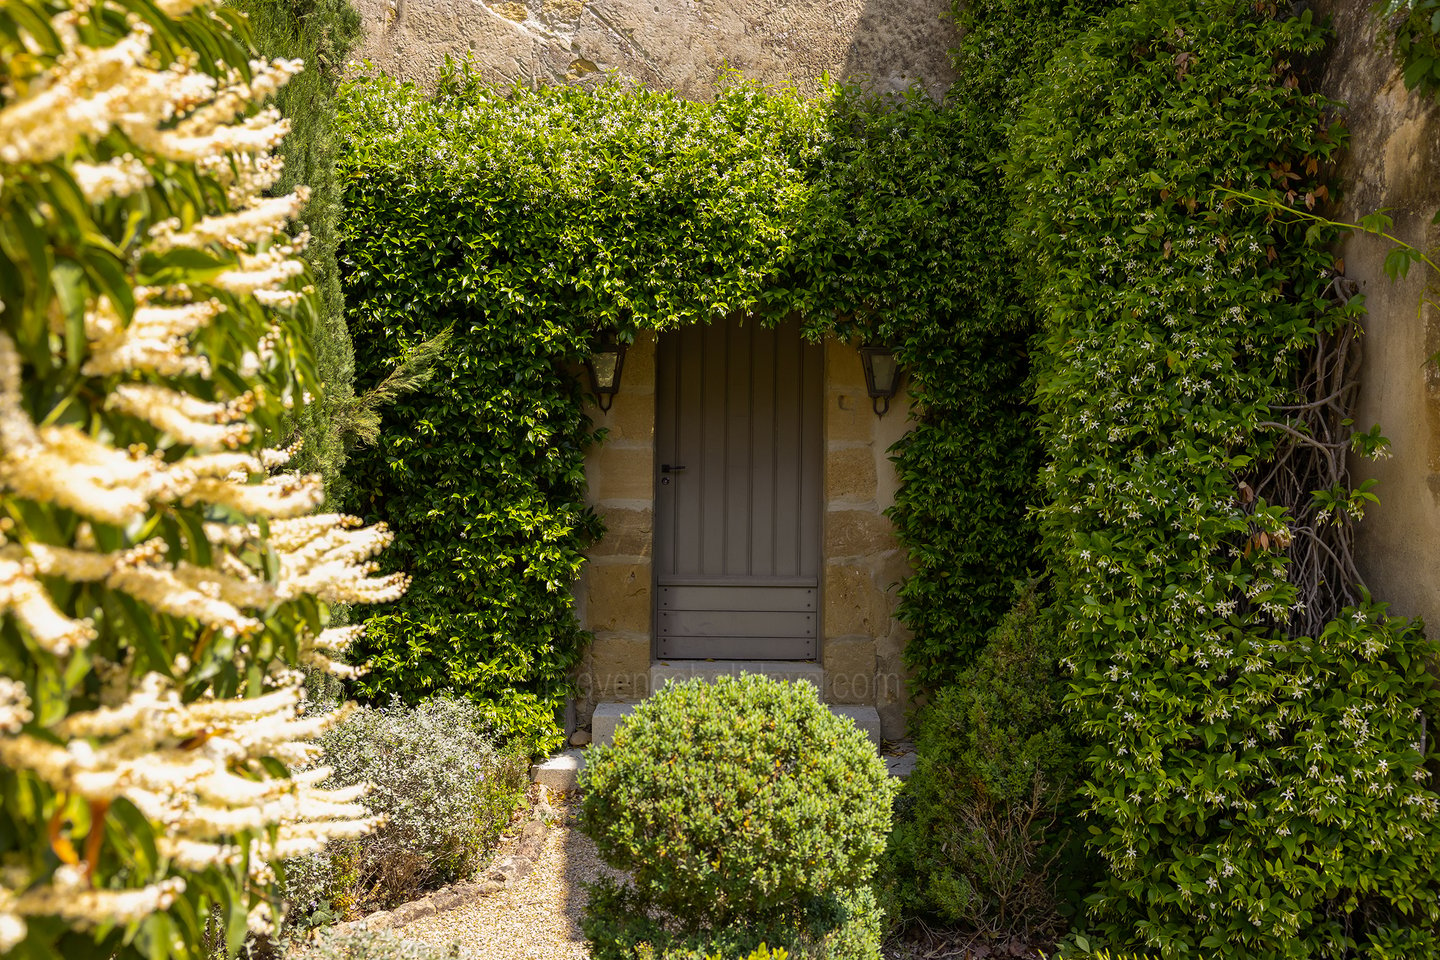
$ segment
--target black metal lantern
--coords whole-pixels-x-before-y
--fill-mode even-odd
[[[879,417],[888,412],[890,400],[898,393],[903,375],[903,369],[896,359],[891,347],[880,345],[864,345],[859,348],[867,385],[867,392],[872,401],[872,408]]]
[[[614,396],[618,393],[626,347],[624,343],[619,342],[612,331],[602,333],[598,344],[594,346],[586,360],[592,391],[601,410],[608,412]]]

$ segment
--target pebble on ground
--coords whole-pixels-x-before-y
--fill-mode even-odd
[[[561,820],[548,833],[544,850],[536,862],[534,872],[488,897],[479,897],[464,906],[415,920],[398,931],[405,939],[425,942],[444,949],[457,942],[474,956],[488,960],[587,960],[590,954],[579,924],[586,897],[583,884],[616,873],[601,861],[592,841],[573,826],[573,811],[563,809]]]

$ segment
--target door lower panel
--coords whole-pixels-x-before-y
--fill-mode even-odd
[[[693,582],[678,586],[660,585],[658,591],[658,654],[663,658],[692,658],[715,657],[717,650],[723,650],[727,659],[814,659],[818,652],[817,586],[778,586],[766,583],[701,585]]]

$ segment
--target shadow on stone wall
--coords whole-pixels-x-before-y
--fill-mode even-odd
[[[943,99],[956,78],[949,51],[959,42],[949,0],[867,0],[851,34],[850,46],[840,78],[857,81],[879,92],[899,93],[918,83],[935,100]],[[902,7],[906,15],[896,15]]]
[[[445,57],[472,57],[486,79],[499,82],[595,84],[611,73],[626,81],[674,91],[690,99],[710,99],[717,80],[729,67],[769,84],[793,83],[805,95],[819,91],[822,76],[864,79],[881,89],[899,90],[917,81],[938,98],[954,79],[948,54],[956,33],[948,17],[948,0],[693,0],[357,0],[366,36],[356,54],[389,74],[432,85]]]

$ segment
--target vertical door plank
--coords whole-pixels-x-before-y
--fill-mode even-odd
[[[789,321],[780,328],[776,341],[776,372],[777,414],[775,423],[776,445],[780,457],[775,484],[776,520],[774,531],[775,573],[781,576],[796,576],[802,573],[798,538],[800,513],[804,508],[797,457],[802,443],[801,423],[796,415],[802,404],[804,378],[800,375],[801,353],[799,339],[792,335],[791,325]]]
[[[727,383],[725,399],[726,417],[723,517],[724,529],[723,571],[725,575],[742,576],[749,574],[749,519],[751,508],[752,457],[751,356],[752,333],[757,324],[753,317],[748,323],[730,324],[727,342]]]
[[[754,463],[750,480],[754,492],[749,520],[750,532],[750,574],[759,577],[776,576],[775,552],[777,516],[776,512],[775,487],[778,470],[778,459],[776,445],[776,336],[772,330],[756,330],[752,363],[752,401],[753,451]]]
[[[727,420],[725,413],[728,384],[726,374],[729,347],[728,324],[717,321],[703,325],[704,337],[703,353],[700,359],[702,382],[702,401],[700,430],[701,462],[699,476],[683,478],[687,480],[698,480],[701,500],[700,554],[702,574],[712,576],[725,576],[724,557],[725,519],[724,514],[726,466],[724,461]]]
[[[797,541],[800,547],[799,570],[801,574],[818,576],[821,563],[821,521],[823,510],[823,469],[824,451],[822,399],[824,395],[823,378],[823,350],[820,344],[801,340],[802,370],[800,394],[802,439],[796,452],[800,475],[800,507],[797,511]]]

